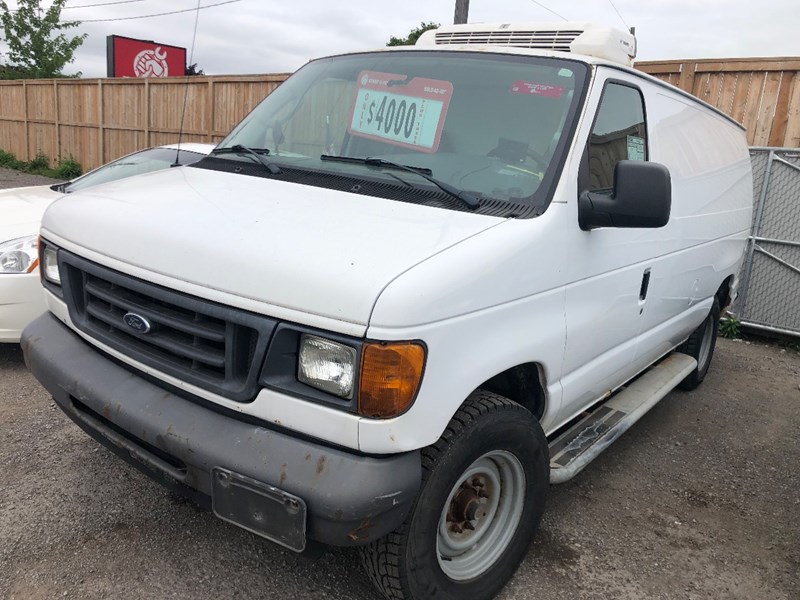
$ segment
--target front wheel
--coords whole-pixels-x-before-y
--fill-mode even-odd
[[[684,390],[692,390],[698,387],[705,377],[707,373],[712,359],[717,337],[720,314],[719,300],[715,298],[710,312],[703,322],[677,350],[692,357],[697,360],[697,367],[682,381],[677,386]]]
[[[523,558],[541,518],[549,485],[549,452],[544,434],[536,418],[521,406],[493,393],[478,391],[470,396],[453,418],[439,441],[422,451],[423,481],[415,505],[405,523],[396,531],[361,549],[362,561],[374,584],[388,599],[417,600],[435,598],[444,600],[491,599],[510,578]]]

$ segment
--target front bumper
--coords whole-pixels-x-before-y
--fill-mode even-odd
[[[24,330],[21,342],[27,366],[50,393],[63,411],[90,435],[130,463],[168,487],[190,497],[200,504],[210,505],[213,469],[227,469],[301,498],[307,505],[306,536],[322,543],[339,546],[360,545],[374,540],[399,527],[410,509],[421,482],[420,451],[380,457],[363,456],[241,420],[206,407],[148,381],[106,357],[49,314],[37,318]]]

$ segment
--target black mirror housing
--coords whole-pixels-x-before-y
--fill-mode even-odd
[[[586,231],[601,227],[634,228],[655,228],[662,227],[668,223],[671,209],[671,179],[669,171],[664,165],[651,162],[624,160],[616,163],[614,177],[614,190],[611,196],[589,191],[582,192],[578,198],[579,224],[580,228]]]

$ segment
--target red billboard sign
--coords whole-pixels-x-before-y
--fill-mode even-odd
[[[185,48],[162,44],[152,41],[129,38],[115,35],[107,36],[107,77],[157,77],[180,76],[185,75],[187,53]]]

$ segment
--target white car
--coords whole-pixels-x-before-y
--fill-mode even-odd
[[[0,285],[0,343],[18,343],[23,327],[46,310],[39,278],[37,252],[37,239],[42,216],[49,205],[57,199],[67,194],[112,181],[167,168],[175,164],[184,165],[193,163],[209,153],[215,146],[210,144],[184,143],[151,148],[130,154],[104,165],[69,182],[57,184],[9,189],[0,191]]]

